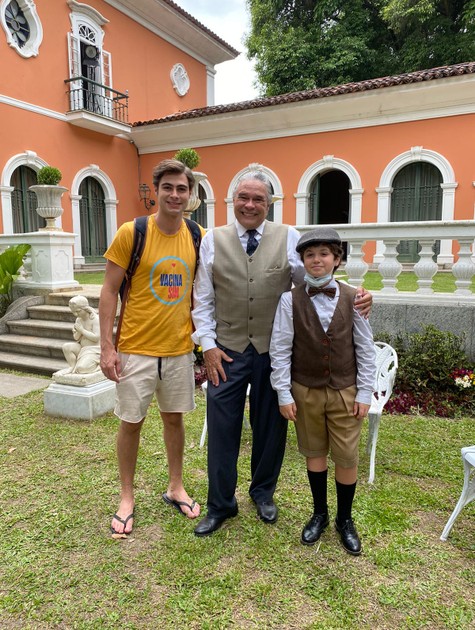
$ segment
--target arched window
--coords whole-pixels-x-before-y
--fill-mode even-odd
[[[28,166],[22,165],[15,169],[11,178],[11,185],[14,189],[11,194],[13,222],[13,232],[18,233],[35,232],[41,227],[45,227],[46,223],[44,219],[38,215],[36,211],[37,205],[37,198],[35,193],[29,190],[30,186],[37,184],[37,179],[36,172]]]
[[[81,195],[81,199],[79,203],[80,214],[82,255],[90,262],[94,262],[95,258],[102,261],[103,254],[107,248],[106,217],[104,197],[104,192],[100,183],[92,177],[86,177],[82,182],[79,188],[79,195]]]
[[[391,222],[404,221],[420,221],[441,220],[442,216],[442,175],[436,166],[427,162],[414,162],[404,167],[395,175],[392,186],[390,217]],[[398,247],[400,262],[415,262],[418,258],[418,241],[401,241]],[[438,254],[438,245],[436,250]]]

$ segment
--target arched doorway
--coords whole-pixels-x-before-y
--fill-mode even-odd
[[[325,224],[330,224],[332,225],[349,223],[350,207],[350,181],[347,175],[343,172],[339,170],[331,170],[326,172],[317,174],[311,184],[309,199],[309,212],[308,223],[312,225]],[[345,261],[347,256],[347,242],[343,243]]]
[[[21,165],[12,172],[10,184],[13,188],[11,196],[13,227],[13,233],[17,233],[36,232],[40,227],[45,227],[46,223],[44,219],[38,215],[36,211],[37,205],[37,198],[35,193],[29,190],[30,186],[37,184],[37,178],[36,171],[25,165]]]
[[[350,204],[350,181],[347,175],[339,170],[332,170],[324,173],[318,173],[311,184],[309,204],[309,215],[308,220],[309,224],[337,224],[349,222]]]
[[[107,241],[105,199],[104,191],[100,183],[94,177],[86,177],[81,183],[79,187],[79,194],[81,198],[79,202],[80,215],[81,237],[82,253],[87,262],[103,261],[103,255],[107,248]]]
[[[395,175],[392,186],[390,217],[390,222],[407,221],[419,221],[442,220],[442,175],[436,166],[427,162],[414,162],[404,167]],[[415,263],[419,258],[418,252],[419,246],[418,241],[401,241],[397,249],[399,253],[398,260],[402,263]],[[440,242],[436,242],[435,254],[439,254]]]

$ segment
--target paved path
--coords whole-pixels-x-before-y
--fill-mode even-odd
[[[31,376],[22,376],[0,373],[0,397],[12,398],[29,393],[36,390],[45,389],[51,383],[51,379],[40,378]]]

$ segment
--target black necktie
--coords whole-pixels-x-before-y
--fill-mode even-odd
[[[251,256],[256,250],[259,244],[255,236],[257,234],[257,230],[253,229],[249,230],[247,230],[248,236],[248,238],[246,250],[247,255]]]
[[[321,288],[319,287],[314,287],[310,286],[308,289],[308,295],[311,297],[317,294],[322,293],[333,299],[335,297],[336,293],[336,288],[326,287]]]

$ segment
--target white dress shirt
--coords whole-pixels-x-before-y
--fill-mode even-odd
[[[272,386],[277,392],[280,406],[290,404],[294,402],[291,392],[291,360],[294,332],[292,306],[292,294],[289,290],[282,295],[276,311],[270,345],[270,353],[272,370],[271,379]],[[371,398],[374,386],[375,372],[375,354],[372,330],[367,319],[361,316],[357,310],[353,308],[353,340],[355,351],[357,374],[356,384],[357,390],[355,401],[371,405]],[[339,296],[339,285],[333,278],[327,286],[336,288],[336,294],[333,299],[321,292],[310,298],[324,330],[326,332],[331,322]]]
[[[200,249],[200,261],[194,283],[194,307],[192,314],[195,330],[192,336],[194,343],[201,345],[203,352],[216,347],[215,296],[213,281],[214,247],[214,239],[213,230],[209,230],[203,238]],[[289,225],[287,241],[287,255],[291,270],[292,282],[296,284],[302,284],[305,271],[300,256],[296,251],[296,246],[300,236],[299,232]],[[249,236],[246,229],[235,219],[235,226],[242,246],[245,252]],[[257,229],[255,237],[259,243],[264,230],[265,221]]]

